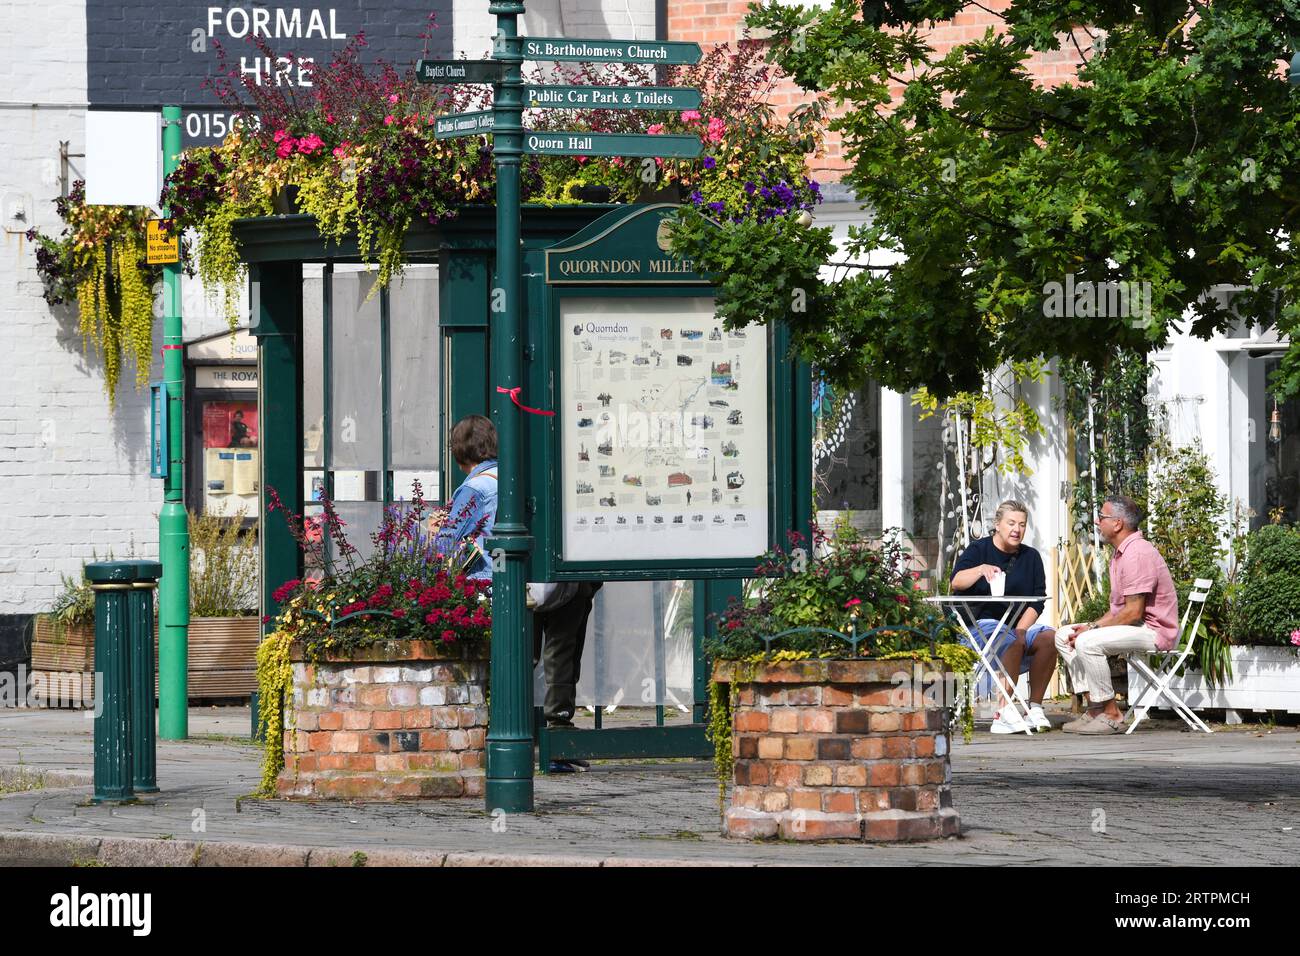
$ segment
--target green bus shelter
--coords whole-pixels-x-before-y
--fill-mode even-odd
[[[781,326],[727,331],[714,319],[710,282],[667,253],[669,204],[523,206],[521,271],[525,372],[517,405],[556,412],[547,416],[508,406],[524,419],[526,513],[533,542],[528,580],[693,581],[693,698],[689,722],[666,723],[663,700],[656,700],[654,725],[606,727],[597,706],[595,729],[547,730],[537,720],[540,766],[551,758],[705,756],[713,751],[704,736],[708,665],[700,646],[712,619],[752,576],[756,557],[795,531],[808,535],[812,518],[811,371],[788,357],[789,335]],[[278,216],[237,222],[234,233],[250,270],[253,334],[258,342],[261,450],[259,467],[263,615],[275,615],[274,588],[304,573],[301,553],[282,516],[267,513],[270,490],[294,513],[309,514],[327,494],[357,540],[380,522],[384,507],[410,496],[410,481],[419,479],[429,500],[448,501],[459,480],[446,445],[450,427],[466,414],[493,414],[495,387],[488,336],[496,237],[494,207],[464,207],[455,219],[407,233],[407,274],[380,291],[359,260],[356,243],[326,244],[309,216]]]

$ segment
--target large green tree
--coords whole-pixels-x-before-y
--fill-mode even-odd
[[[1282,67],[1300,33],[1300,0],[1015,0],[1001,15],[1005,26],[939,56],[926,41],[930,26],[976,4],[954,0],[833,0],[825,10],[769,4],[750,8],[749,25],[771,30],[773,58],[805,89],[825,94],[852,167],[845,180],[872,211],[870,224],[853,232],[849,253],[893,264],[887,269],[856,269],[841,281],[826,284],[810,273],[777,276],[782,285],[808,286],[800,307],[788,311],[798,349],[834,378],[850,384],[870,376],[897,390],[926,386],[938,398],[979,388],[983,375],[1008,361],[1060,355],[1103,364],[1118,346],[1145,352],[1186,323],[1200,337],[1227,328],[1240,317],[1278,324],[1300,341],[1300,253],[1290,239],[1300,221],[1300,90],[1289,85]],[[1030,56],[1065,47],[1083,59],[1076,77],[1051,88],[1035,81],[1026,67]],[[777,224],[792,263],[807,263],[826,241],[826,233]],[[722,273],[722,290],[756,291],[745,256],[712,263],[702,241],[693,250]],[[1292,348],[1277,385],[1286,392],[1300,390],[1300,352]],[[1122,283],[1138,297],[1106,299],[1101,283]],[[1230,311],[1211,289],[1237,287]],[[684,223],[683,243],[695,233]]]

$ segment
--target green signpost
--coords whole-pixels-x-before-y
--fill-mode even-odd
[[[695,158],[701,153],[702,145],[697,136],[667,134],[661,135],[597,133],[578,131],[557,131],[553,132],[527,132],[524,145],[525,151],[532,154],[646,157]]]
[[[626,41],[605,39],[529,38],[523,38],[522,59],[540,61],[565,61],[638,63],[665,65],[693,65],[699,63],[702,53],[699,43],[674,41]]]
[[[462,114],[437,121],[435,136],[448,137],[492,132],[497,180],[496,209],[496,272],[490,299],[490,386],[495,386],[493,414],[499,437],[498,506],[492,537],[487,542],[493,565],[490,726],[487,738],[486,805],[489,812],[530,812],[534,807],[531,627],[525,604],[527,562],[535,541],[526,522],[527,474],[524,459],[524,424],[512,400],[525,383],[522,346],[520,170],[523,154],[696,158],[703,147],[698,137],[679,135],[631,135],[572,131],[525,131],[521,116],[526,106],[678,109],[699,106],[699,91],[639,88],[523,86],[523,60],[562,60],[661,64],[695,64],[702,57],[698,43],[528,38],[518,36],[518,17],[526,11],[520,0],[493,0],[489,8],[497,22],[493,61],[477,64],[420,62],[418,75],[426,82],[463,83],[494,81],[494,105],[490,114]]]
[[[669,87],[569,86],[552,86],[530,85],[525,87],[525,102],[531,108],[672,110],[679,111],[698,109],[703,101],[698,89]]]

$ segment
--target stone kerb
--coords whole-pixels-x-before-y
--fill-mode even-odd
[[[449,647],[439,643],[392,641],[310,662],[302,645],[291,645],[292,694],[285,734],[285,765],[276,785],[283,797],[387,800],[428,797],[478,797],[483,795],[485,748],[488,723],[486,692],[490,668],[486,647]]]
[[[942,662],[809,660],[760,664],[720,660],[715,666],[713,680],[734,685],[733,723],[734,786],[722,828],[727,836],[753,839],[899,841],[936,839],[960,833],[960,818],[951,801],[950,738],[947,707],[953,675]]]

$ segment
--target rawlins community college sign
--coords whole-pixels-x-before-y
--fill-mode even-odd
[[[580,232],[562,245],[546,250],[546,283],[553,284],[708,284],[708,278],[696,272],[692,260],[677,258],[670,253],[670,223],[667,218],[678,207],[665,203],[646,206],[622,218],[612,226],[603,218]]]

